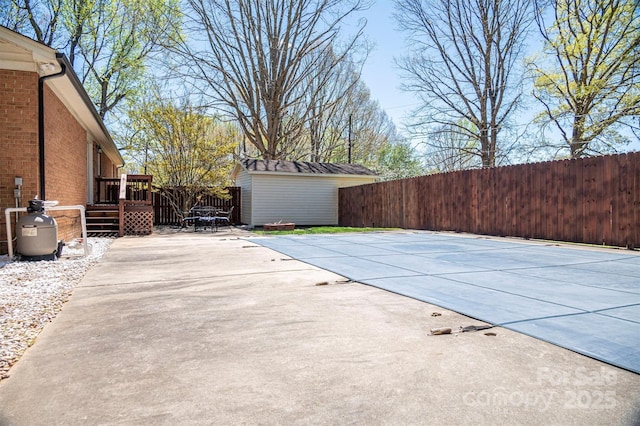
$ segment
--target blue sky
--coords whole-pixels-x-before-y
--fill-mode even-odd
[[[381,106],[393,120],[400,130],[405,115],[409,113],[410,109],[416,106],[417,101],[415,97],[409,93],[401,91],[399,87],[401,83],[400,71],[395,67],[394,58],[401,56],[405,50],[405,44],[404,35],[397,30],[397,25],[393,17],[393,2],[389,0],[377,0],[363,15],[367,20],[365,31],[367,39],[375,45],[366,62],[362,72],[362,78],[369,88],[373,99],[378,100]]]

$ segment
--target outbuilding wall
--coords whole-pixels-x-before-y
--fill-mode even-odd
[[[252,222],[251,214],[252,198],[252,177],[246,170],[242,170],[238,175],[236,179],[236,186],[239,186],[241,189],[241,205],[242,205],[240,221],[246,224],[251,224]]]
[[[251,174],[250,193],[246,195],[251,200],[245,205],[245,187],[243,185],[243,223],[247,217],[247,223],[253,226],[262,226],[267,223],[285,223],[292,222],[299,226],[322,225],[338,225],[338,188],[374,182],[376,177],[366,176],[350,177],[326,175],[310,175],[306,174],[294,175],[264,174]]]

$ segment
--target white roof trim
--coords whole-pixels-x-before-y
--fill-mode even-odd
[[[318,173],[303,173],[291,172],[269,171],[250,171],[243,167],[246,172],[251,175],[267,175],[274,176],[272,175],[285,176],[310,177],[323,178],[333,178],[337,177],[342,178],[373,179],[376,180],[377,176],[372,175],[352,174],[340,174]]]

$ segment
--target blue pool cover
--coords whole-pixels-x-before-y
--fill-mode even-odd
[[[385,233],[310,235],[297,235],[255,238],[251,241],[312,265],[334,272],[349,279],[440,306],[494,325],[503,327],[529,335],[602,361],[640,374],[640,253],[623,250],[604,250],[474,236],[425,232]]]

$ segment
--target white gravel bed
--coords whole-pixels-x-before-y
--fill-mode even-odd
[[[82,243],[71,242],[63,248],[61,258],[55,261],[22,262],[9,262],[8,256],[0,256],[0,380],[7,378],[10,367],[15,364],[28,347],[33,344],[37,336],[47,323],[51,321],[61,309],[63,304],[68,300],[74,287],[80,282],[90,267],[97,263],[107,250],[113,239],[108,238],[88,238],[89,255],[85,257]]]

